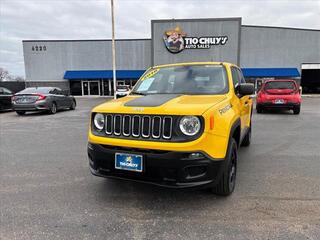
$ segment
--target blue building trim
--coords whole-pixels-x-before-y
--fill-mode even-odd
[[[300,74],[297,68],[242,68],[242,70],[245,78],[246,77],[300,77]]]
[[[73,71],[75,70],[66,71],[64,75],[64,79],[73,80],[79,80],[84,79],[88,80],[93,79],[112,79],[113,77],[113,71],[111,70],[79,70]],[[144,70],[118,70],[117,69],[116,74],[117,79],[139,79],[141,75],[146,71]]]
[[[242,68],[243,73],[245,77],[300,77],[299,71],[295,68]],[[66,71],[64,75],[64,79],[73,80],[78,80],[83,79],[87,80],[94,79],[113,79],[113,74],[112,70],[69,70],[71,71]],[[117,79],[139,79],[143,74],[146,70],[116,70]]]

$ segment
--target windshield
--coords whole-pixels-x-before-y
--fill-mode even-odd
[[[281,81],[277,82],[273,81],[275,82],[267,82],[265,86],[265,89],[295,89],[295,85],[294,82],[286,81]]]
[[[19,94],[36,94],[34,93],[46,94],[50,92],[50,91],[54,89],[50,87],[40,87],[38,88],[27,88],[19,92]]]
[[[221,65],[191,65],[189,66],[180,66],[157,68],[152,69],[143,75],[134,88],[131,94],[204,94],[225,94],[228,90],[228,83],[225,68]]]

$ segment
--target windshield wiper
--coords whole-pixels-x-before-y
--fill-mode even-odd
[[[145,96],[148,94],[145,93],[134,91],[135,92],[131,92],[130,95],[132,94],[135,95],[141,95]]]

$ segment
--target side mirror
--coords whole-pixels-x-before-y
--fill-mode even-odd
[[[254,88],[254,84],[248,83],[242,83],[239,85],[238,92],[239,94],[243,96],[248,95],[253,95],[255,91]]]

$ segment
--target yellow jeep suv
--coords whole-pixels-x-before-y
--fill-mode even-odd
[[[239,146],[249,146],[251,137],[251,127],[252,101],[249,95],[254,94],[254,88],[252,84],[245,83],[241,70],[236,65],[222,62],[193,62],[156,66],[148,69],[140,79],[128,96],[101,104],[92,110],[88,139],[88,155],[91,172],[96,176],[134,180],[175,188],[198,187],[204,187],[211,188],[217,195],[228,195],[233,192],[235,185]]]

